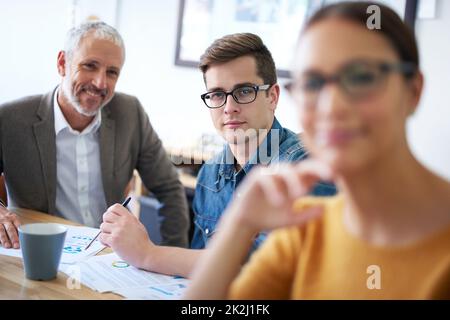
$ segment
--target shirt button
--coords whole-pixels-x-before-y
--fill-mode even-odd
[[[209,234],[209,230],[207,227],[205,230],[205,234],[208,235]]]

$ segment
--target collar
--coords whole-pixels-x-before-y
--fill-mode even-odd
[[[259,146],[254,154],[245,165],[241,168],[247,175],[254,165],[261,164],[261,163],[266,164],[270,163],[272,156],[278,154],[279,146],[285,138],[285,133],[281,125],[275,117],[271,127],[271,128],[265,138]],[[234,164],[235,160],[234,156],[228,143],[224,145],[223,155],[220,161],[218,173],[219,177],[222,176],[226,179],[230,179],[235,173],[235,168]],[[272,140],[272,132],[277,129],[279,134],[278,139],[280,140],[274,145],[275,149],[272,148],[272,143],[269,142]],[[266,156],[262,159],[261,156]]]
[[[61,110],[61,107],[58,102],[57,97],[59,93],[59,87],[54,91],[53,104],[55,124],[55,136],[60,132],[66,128],[68,128],[71,133],[81,135],[87,134],[92,132],[96,132],[99,128],[101,124],[101,112],[98,112],[92,122],[81,132],[74,130],[67,121]]]

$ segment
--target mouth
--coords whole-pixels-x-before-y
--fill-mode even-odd
[[[82,88],[82,92],[83,92],[92,97],[97,98],[105,98],[107,93],[106,90],[100,90],[95,88],[89,87],[84,87],[86,88]]]
[[[355,138],[361,134],[358,130],[346,129],[329,129],[331,130],[326,130],[319,132],[316,136],[316,144],[323,146],[338,146],[347,144]]]
[[[229,120],[231,121],[226,121],[224,124],[225,127],[228,128],[233,129],[241,127],[242,125],[246,123],[245,121]]]

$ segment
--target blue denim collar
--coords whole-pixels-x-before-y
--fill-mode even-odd
[[[280,134],[279,138],[280,142],[276,147],[279,148],[279,144],[285,139],[286,134],[280,124],[275,117],[271,127],[271,128],[262,143],[258,146],[257,150],[247,163],[243,167],[242,169],[246,175],[252,168],[254,166],[261,163],[260,154],[260,148],[267,148],[267,159],[269,163],[271,158],[272,160],[273,155],[278,154],[278,150],[272,150],[270,140],[271,142],[272,130],[277,129],[279,130]],[[219,181],[221,175],[224,179],[231,179],[236,172],[235,171],[234,160],[235,162],[234,156],[228,144],[225,144],[219,166],[217,181]]]

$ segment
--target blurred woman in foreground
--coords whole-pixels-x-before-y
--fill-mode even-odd
[[[427,169],[413,156],[406,139],[406,121],[417,107],[423,87],[423,77],[419,67],[418,49],[413,35],[397,14],[387,7],[377,4],[381,11],[381,29],[369,30],[366,25],[368,3],[340,3],[322,8],[306,24],[300,38],[293,70],[293,82],[287,87],[297,105],[305,143],[311,154],[311,159],[300,164],[255,170],[241,187],[240,196],[233,201],[207,254],[197,267],[186,299],[411,299],[450,298],[450,184]],[[306,194],[311,186],[319,179],[335,181],[340,191],[339,196],[328,198],[297,198]],[[273,232],[245,267],[241,268],[253,238],[260,230],[281,228]]]

